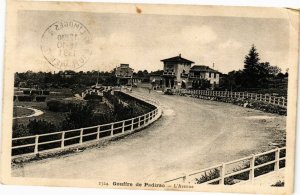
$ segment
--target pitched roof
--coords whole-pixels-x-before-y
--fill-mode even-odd
[[[174,57],[161,60],[163,62],[174,62],[189,63],[194,63],[194,62],[181,57],[181,54],[179,54],[179,55]]]
[[[217,73],[219,72],[207,66],[203,65],[195,65],[193,66],[192,66],[190,71],[206,72],[212,72]]]

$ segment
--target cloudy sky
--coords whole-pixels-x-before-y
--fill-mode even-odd
[[[289,35],[288,27],[289,23],[283,19],[264,19],[260,18],[187,16],[156,15],[136,14],[117,14],[62,12],[29,11],[21,11],[18,15],[17,49],[18,53],[18,72],[30,70],[37,71],[59,71],[48,63],[43,56],[40,47],[42,34],[46,30],[48,26],[57,21],[62,20],[76,20],[85,25],[92,35],[92,54],[88,62],[81,68],[76,71],[99,70],[108,71],[115,67],[121,63],[127,63],[137,71],[146,69],[152,71],[162,69],[162,64],[161,59],[172,57],[180,54],[184,57],[198,64],[212,66],[215,62],[215,69],[225,73],[232,70],[242,69],[245,55],[247,54],[252,44],[256,46],[260,55],[261,61],[267,61],[274,65],[279,66],[284,72],[288,66],[287,62]]]

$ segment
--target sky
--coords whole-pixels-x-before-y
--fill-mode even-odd
[[[155,71],[163,68],[163,64],[160,60],[176,56],[180,54],[182,57],[195,62],[195,65],[206,65],[212,67],[214,62],[214,68],[223,73],[244,68],[243,65],[244,58],[250,50],[252,44],[255,45],[260,55],[261,62],[269,62],[273,65],[279,66],[284,72],[288,66],[289,32],[289,24],[287,20],[276,18],[217,17],[215,16],[191,16],[131,14],[68,12],[30,11],[20,11],[18,15],[17,49],[18,53],[18,72],[33,71],[58,71],[60,70],[50,65],[44,57],[40,49],[41,43],[41,37],[45,30],[53,23],[60,20],[76,20],[81,22],[90,32],[92,39],[92,53],[87,63],[75,71],[86,71],[90,70],[110,71],[121,63],[128,63],[135,71],[142,70]]]

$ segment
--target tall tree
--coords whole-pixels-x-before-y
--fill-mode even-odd
[[[256,49],[254,45],[252,45],[252,46],[248,54],[248,55],[245,56],[244,65],[244,70],[243,70],[245,81],[246,82],[242,83],[242,87],[247,88],[257,88],[259,83],[260,77],[260,62],[259,54]]]
[[[259,54],[257,51],[255,46],[253,44],[252,46],[248,54],[248,55],[245,56],[244,65],[244,72],[246,73],[253,74],[257,74],[259,70],[260,61]]]

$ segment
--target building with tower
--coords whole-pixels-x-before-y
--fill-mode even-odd
[[[195,63],[194,62],[190,60],[183,58],[180,53],[179,55],[174,57],[161,60],[164,64],[162,78],[162,84],[164,88],[180,89],[181,88],[190,88],[194,85],[193,84],[201,82],[201,80],[205,79],[205,80],[209,81],[210,84],[212,88],[217,87],[219,84],[220,73],[217,71],[207,66],[203,65],[197,65],[191,66]]]
[[[119,64],[121,65],[117,67],[115,71],[115,75],[117,79],[117,84],[120,85],[130,85],[132,84],[133,74],[133,69],[129,67],[129,64]]]

